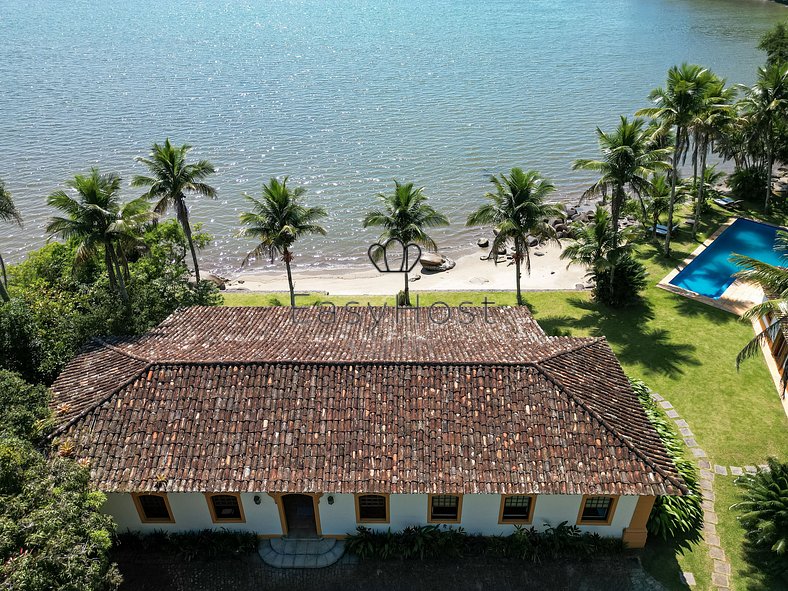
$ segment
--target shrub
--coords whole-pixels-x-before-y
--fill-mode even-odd
[[[768,458],[768,470],[760,470],[755,474],[747,474],[737,478],[734,483],[742,489],[743,500],[732,507],[742,513],[739,519],[746,531],[747,539],[760,562],[770,570],[780,572],[788,572],[788,463],[782,463],[773,458]]]
[[[5,438],[0,445],[0,588],[21,591],[100,591],[116,588],[120,582],[120,575],[108,556],[114,530],[112,519],[98,511],[105,499],[101,493],[88,489],[89,474],[87,470],[71,460],[56,456],[48,460],[29,443],[19,439]]]
[[[256,534],[249,532],[203,530],[190,532],[173,533],[159,531],[147,534],[129,533],[119,535],[117,547],[121,550],[139,553],[149,553],[159,555],[172,555],[186,561],[223,559],[247,555],[256,552],[258,542]]]
[[[17,437],[28,440],[33,440],[39,437],[49,424],[50,412],[48,408],[49,392],[46,387],[39,385],[32,385],[26,382],[16,373],[0,370],[0,437]]]
[[[683,454],[684,450],[682,441],[675,432],[651,396],[651,390],[640,380],[631,380],[632,386],[650,421],[659,435],[668,453],[686,484],[691,494],[680,496],[659,496],[656,500],[647,525],[649,532],[664,539],[695,535],[702,526],[703,514],[697,469],[692,461],[686,459]]]
[[[728,177],[728,185],[734,195],[740,199],[747,199],[749,200],[760,197],[764,192],[766,180],[764,169],[760,167],[739,168]]]
[[[461,528],[433,525],[408,527],[400,532],[384,531],[374,531],[364,527],[358,527],[356,533],[349,536],[346,541],[347,550],[363,559],[423,559],[485,554],[489,555],[530,561],[538,563],[546,559],[553,560],[565,557],[580,558],[621,553],[624,549],[622,541],[616,538],[604,538],[595,534],[583,533],[575,526],[563,522],[555,526],[548,526],[543,533],[533,528],[516,527],[513,533],[507,536],[470,536]]]
[[[628,254],[618,260],[614,267],[608,267],[595,273],[596,283],[593,293],[597,300],[611,307],[623,307],[639,299],[639,294],[646,288],[647,276],[645,267],[638,261]]]

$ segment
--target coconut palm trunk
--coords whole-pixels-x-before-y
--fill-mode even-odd
[[[289,289],[290,297],[290,304],[292,308],[295,308],[295,300],[294,285],[291,268],[291,262],[293,257],[291,252],[288,248],[284,248],[283,255],[283,260],[285,264],[286,268]]]
[[[516,296],[518,307],[523,305],[521,286],[521,263],[523,259],[521,238],[515,238],[515,249],[514,260],[516,268]]]
[[[411,306],[409,294],[409,275],[407,271],[404,274],[404,306]]]
[[[767,137],[767,147],[766,178],[766,190],[764,210],[768,213],[770,206],[771,189],[772,181],[772,171],[774,158],[773,154],[771,135],[770,133]]]
[[[200,280],[200,276],[198,260],[196,250],[194,246],[187,207],[182,197],[178,196],[174,199],[176,212],[176,216],[181,225],[187,240],[188,245],[192,256],[196,282],[199,284]]]
[[[10,297],[7,291],[7,286],[6,288],[8,282],[7,278],[7,274],[5,265],[1,255],[0,256],[0,273],[2,274],[2,278],[0,280],[0,300],[5,302],[10,301]]]
[[[673,217],[675,202],[676,190],[678,174],[678,165],[680,141],[682,131],[681,127],[677,127],[676,136],[674,144],[674,150],[672,159],[671,190],[668,208],[668,216],[666,233],[664,245],[664,252],[665,256],[670,256],[670,250],[673,225]]]
[[[693,240],[697,235],[699,222],[705,197],[706,171],[708,147],[707,141],[704,139],[700,157],[701,161],[700,170],[701,168],[700,175],[701,182],[697,192],[697,199],[692,228],[692,232]]]

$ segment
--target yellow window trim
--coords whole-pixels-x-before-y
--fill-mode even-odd
[[[354,496],[354,500],[356,516],[356,523],[381,523],[386,524],[390,522],[389,499],[389,494],[385,493],[356,493]],[[360,514],[360,509],[359,498],[366,496],[380,496],[385,498],[385,519],[366,519],[362,520]]]
[[[598,495],[583,495],[576,523],[577,525],[600,526],[609,526],[611,523],[614,517],[619,496],[617,495],[608,495],[600,494]],[[588,521],[583,521],[582,517],[586,502],[590,498],[611,498],[611,504],[608,513],[607,521],[592,520]]]
[[[158,492],[142,492],[140,493],[132,493],[132,498],[140,519],[141,523],[158,523],[162,524],[167,523],[175,523],[174,516],[170,506],[167,494]],[[145,516],[144,510],[139,499],[140,496],[156,496],[164,498],[165,505],[170,516],[170,519],[150,519]]]
[[[519,495],[515,494],[511,495],[507,494],[508,495],[501,495],[498,524],[511,524],[522,525],[531,524],[533,520],[534,510],[536,502],[536,495]],[[530,499],[529,513],[526,519],[514,519],[510,518],[504,519],[504,512],[505,500],[512,497],[529,497]]]
[[[244,523],[246,522],[244,509],[240,493],[220,492],[222,493],[204,493],[209,509],[213,523]],[[240,514],[240,518],[223,518],[216,516],[215,509],[212,498],[216,496],[227,496],[236,498],[239,508]]]
[[[462,494],[450,494],[441,493],[437,494],[428,494],[427,519],[427,523],[442,524],[461,523],[463,496]],[[457,518],[452,520],[446,519],[432,519],[432,498],[435,496],[453,496],[458,498],[457,514]]]
[[[275,493],[269,492],[268,495],[273,498],[277,506],[279,514],[282,533],[285,537],[288,533],[287,521],[282,497],[292,494],[297,494],[311,497],[313,501],[313,507],[315,519],[316,531],[316,535],[323,538],[319,510],[319,500],[323,495],[323,493]]]

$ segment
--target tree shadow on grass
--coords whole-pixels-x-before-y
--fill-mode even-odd
[[[664,329],[654,329],[647,326],[648,322],[655,317],[652,305],[645,299],[629,307],[620,309],[611,309],[594,301],[573,297],[568,299],[567,303],[578,310],[578,316],[549,316],[538,318],[540,324],[549,335],[564,335],[577,334],[577,331],[599,337],[605,336],[622,363],[641,364],[653,372],[660,373],[673,377],[683,374],[688,366],[697,366],[701,364],[694,354],[696,348],[693,344],[675,342],[670,332]]]
[[[685,317],[703,317],[716,324],[727,324],[739,322],[739,317],[734,313],[720,309],[710,305],[690,299],[686,297],[674,294],[676,299],[675,304],[675,308],[679,314]]]
[[[743,543],[743,557],[747,567],[739,570],[738,574],[745,580],[745,591],[788,591],[788,570],[781,571],[776,567],[775,554],[756,547],[746,539]],[[782,568],[787,568],[783,563]],[[783,561],[788,560],[783,557]]]

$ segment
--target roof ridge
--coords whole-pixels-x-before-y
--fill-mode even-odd
[[[689,492],[686,485],[676,480],[652,459],[638,448],[629,438],[619,433],[617,429],[606,420],[599,412],[592,408],[584,401],[571,392],[562,382],[548,370],[539,364],[535,364],[539,371],[550,381],[554,383],[557,388],[601,424],[608,431],[642,460],[651,467],[665,479],[670,482],[685,494]]]
[[[547,338],[556,339],[564,339],[571,338],[577,341],[584,340],[581,342],[577,343],[572,347],[566,350],[558,352],[540,359],[536,363],[541,363],[549,361],[570,353],[573,353],[601,342],[605,341],[605,337],[569,337],[553,336]]]
[[[118,346],[113,344],[101,337],[94,337],[92,340],[97,342],[107,348],[118,353],[136,361],[137,361],[149,364],[154,363],[156,361],[136,355]]]

